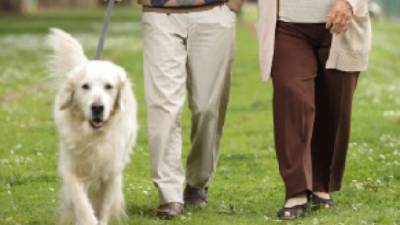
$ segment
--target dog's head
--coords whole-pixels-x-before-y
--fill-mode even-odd
[[[99,129],[106,125],[111,118],[118,110],[123,111],[124,104],[128,83],[125,71],[120,67],[106,61],[90,61],[85,64],[74,69],[69,75],[58,97],[58,105],[61,110],[73,110],[81,115],[84,120],[94,129]]]

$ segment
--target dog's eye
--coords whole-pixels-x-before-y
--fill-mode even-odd
[[[113,87],[111,84],[106,84],[105,87],[106,90],[110,90],[114,88]]]
[[[87,90],[91,89],[90,88],[89,84],[83,84],[82,87],[82,89]]]

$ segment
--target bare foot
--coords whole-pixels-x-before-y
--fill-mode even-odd
[[[302,194],[295,197],[291,198],[290,198],[286,201],[285,206],[286,208],[290,208],[294,206],[306,204],[308,200],[306,194]]]
[[[325,192],[314,192],[315,195],[320,198],[325,199],[331,199],[330,194]]]

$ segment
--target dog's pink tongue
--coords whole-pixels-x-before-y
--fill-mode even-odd
[[[102,127],[104,123],[104,121],[97,120],[94,120],[90,121],[91,126],[96,129]]]

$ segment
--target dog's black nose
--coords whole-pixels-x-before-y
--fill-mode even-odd
[[[95,117],[99,117],[103,115],[104,110],[104,106],[99,104],[93,104],[91,108],[92,112]]]

